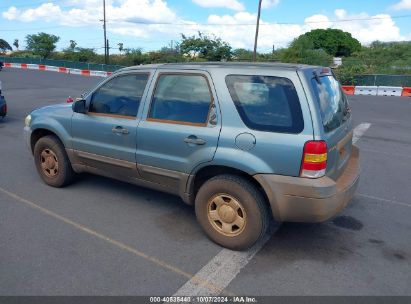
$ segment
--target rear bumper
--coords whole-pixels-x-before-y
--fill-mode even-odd
[[[328,177],[313,179],[265,174],[259,174],[254,176],[257,181],[262,185],[268,197],[274,218],[279,221],[304,222],[322,222],[334,216],[346,207],[353,196],[359,182],[360,173],[359,160],[359,149],[353,145],[352,154],[342,175],[335,181]]]

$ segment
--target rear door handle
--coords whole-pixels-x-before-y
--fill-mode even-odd
[[[116,134],[120,134],[121,136],[121,134],[125,135],[129,134],[129,131],[126,129],[120,126],[116,126],[118,127],[114,127],[112,130],[112,132]]]
[[[190,144],[203,145],[207,142],[204,139],[198,138],[194,135],[191,135],[187,137],[184,140],[184,142]]]

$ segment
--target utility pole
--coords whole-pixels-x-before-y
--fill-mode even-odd
[[[105,64],[109,63],[108,62],[108,47],[107,43],[106,28],[106,9],[105,0],[103,0],[103,22],[104,36],[104,40],[105,60]]]
[[[106,42],[107,50],[106,64],[109,64],[109,49],[110,49],[109,45],[109,41],[107,38]]]
[[[259,0],[258,12],[256,28],[255,39],[254,46],[253,59],[254,63],[256,61],[257,53],[257,44],[259,31],[259,27],[261,11],[262,0]]]

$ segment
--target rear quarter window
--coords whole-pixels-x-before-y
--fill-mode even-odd
[[[324,76],[320,77],[316,77],[311,80],[311,84],[313,88],[314,94],[320,110],[323,126],[325,132],[329,132],[340,127],[349,116],[349,110],[348,103],[347,99],[340,86],[337,80],[332,76]]]
[[[240,116],[243,121],[250,129],[273,132],[286,133],[300,133],[304,128],[303,118],[300,103],[294,86],[290,79],[280,77],[253,75],[255,76],[243,75],[228,75],[226,78],[226,84]]]

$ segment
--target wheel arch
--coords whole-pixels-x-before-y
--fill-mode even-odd
[[[253,176],[246,172],[242,170],[235,168],[227,166],[219,165],[209,165],[201,168],[193,174],[190,177],[187,184],[187,192],[190,193],[190,204],[194,204],[194,201],[197,193],[201,186],[209,179],[219,175],[229,174],[241,177],[248,181],[256,187],[264,197],[266,204],[271,212],[271,207],[269,201],[269,199],[263,187]]]
[[[34,130],[33,130],[30,137],[30,148],[32,153],[34,153],[34,147],[38,140],[43,137],[51,135],[51,136],[55,136],[64,146],[64,144],[57,132],[51,130],[46,128],[38,128]]]

